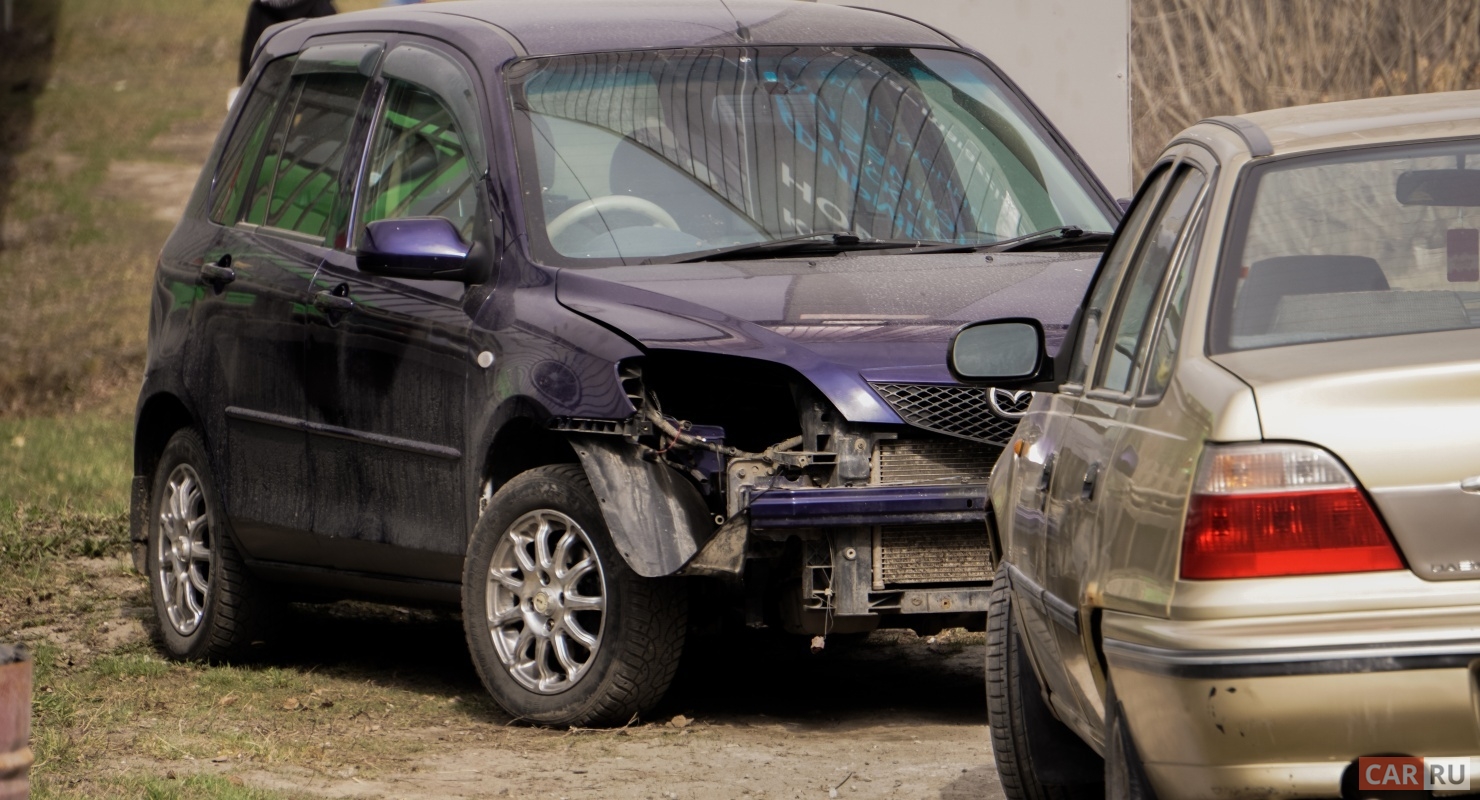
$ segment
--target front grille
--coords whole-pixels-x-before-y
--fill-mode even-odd
[[[977,582],[983,582],[991,579],[991,563],[986,527],[981,523],[925,526],[882,526],[879,530],[875,556],[878,567],[878,578],[885,586]]]
[[[1009,441],[1019,419],[1031,401],[1031,393],[1020,394],[984,388],[958,385],[877,383],[871,385],[907,423],[924,429],[1001,446]],[[996,413],[992,407],[990,392],[999,391],[997,404],[1003,411],[1016,416],[1009,418]]]
[[[957,439],[884,439],[877,445],[874,484],[879,485],[985,483],[996,460],[1001,451],[999,447]]]

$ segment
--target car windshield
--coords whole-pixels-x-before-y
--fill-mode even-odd
[[[1448,330],[1480,326],[1480,142],[1470,142],[1371,148],[1284,160],[1252,168],[1243,189],[1222,263],[1212,322],[1214,353],[1312,342]]]
[[[509,68],[531,249],[543,263],[568,266],[678,261],[711,251],[811,234],[840,248],[886,241],[983,244],[1062,225],[1107,232],[1115,224],[1107,199],[997,76],[979,60],[957,52],[927,49],[785,46],[604,53],[523,60]]]

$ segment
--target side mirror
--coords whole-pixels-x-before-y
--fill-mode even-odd
[[[366,273],[400,278],[422,280],[448,280],[467,281],[470,276],[470,245],[464,242],[452,222],[440,216],[381,220],[369,223],[357,259],[357,268]]]
[[[1046,351],[1042,326],[1037,320],[1022,318],[973,323],[959,330],[951,342],[948,363],[951,373],[960,381],[970,383],[987,383],[1000,388],[1013,388],[1013,384],[1028,384],[1040,380]]]

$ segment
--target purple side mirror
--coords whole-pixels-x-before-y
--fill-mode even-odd
[[[464,242],[453,224],[448,219],[437,217],[422,217],[382,220],[369,223],[357,260],[358,268],[364,272],[392,277],[429,280],[467,280],[471,246]]]

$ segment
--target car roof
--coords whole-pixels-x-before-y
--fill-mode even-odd
[[[1255,157],[1367,144],[1480,136],[1480,91],[1461,91],[1353,100],[1282,108],[1202,121],[1188,132],[1226,139],[1241,140],[1242,148]]]
[[[396,23],[436,23],[465,28],[470,24],[498,28],[524,56],[692,46],[826,44],[955,46],[952,40],[944,34],[921,23],[888,13],[789,0],[629,0],[461,0],[369,10],[305,21],[297,32],[308,36],[372,29],[396,29]]]

